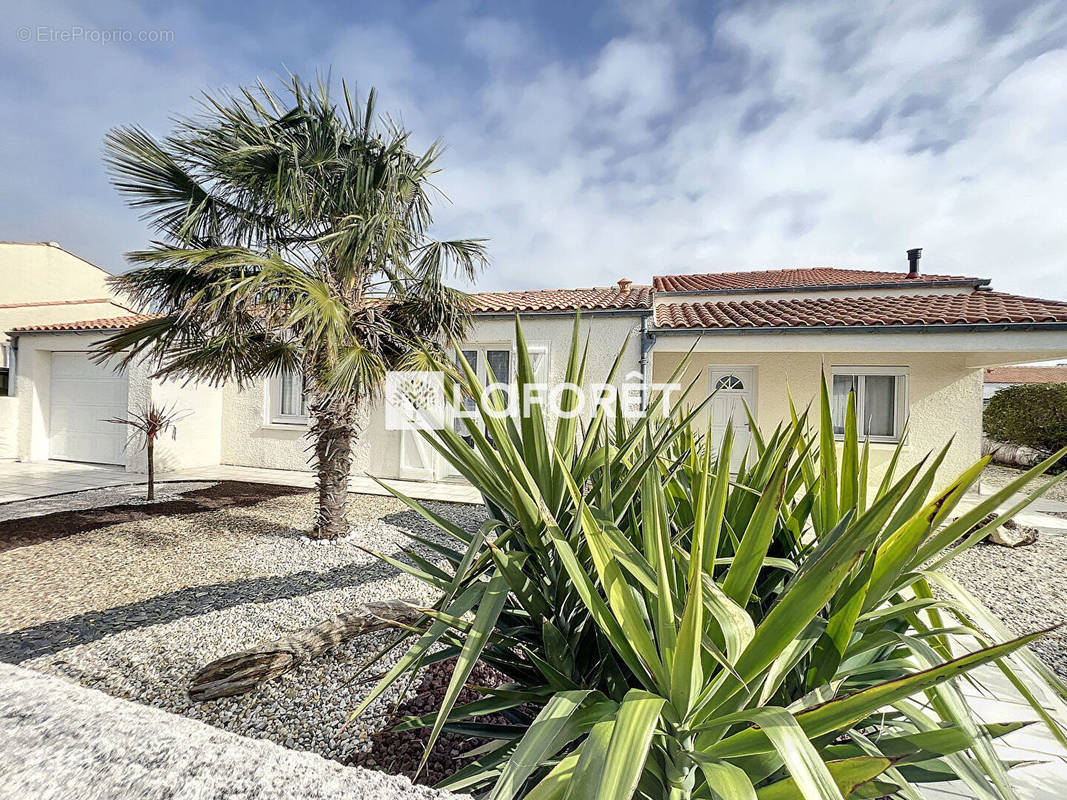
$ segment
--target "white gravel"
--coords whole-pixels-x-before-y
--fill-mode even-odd
[[[1009,548],[987,543],[979,543],[943,567],[943,571],[961,583],[975,595],[1018,636],[1067,621],[1067,606],[1063,603],[1067,593],[1067,537],[1040,534],[1036,543],[1023,547]],[[1034,642],[1030,647],[1063,678],[1067,680],[1067,631],[1060,629]]]
[[[401,530],[418,530],[420,535],[440,536],[436,529],[394,498],[352,495],[349,512],[353,533],[336,544],[312,544],[305,538],[313,513],[312,493],[270,499],[248,507],[129,522],[0,553],[0,608],[0,659],[64,677],[111,694],[198,719],[227,730],[341,760],[366,746],[367,735],[381,726],[381,714],[401,699],[399,691],[390,692],[359,720],[345,727],[349,714],[371,686],[354,682],[360,667],[394,636],[390,632],[368,635],[304,665],[247,695],[193,704],[184,691],[191,675],[209,661],[306,627],[363,602],[400,597],[427,603],[433,599],[418,581],[373,558],[361,547],[398,555],[397,544],[410,544]],[[437,510],[473,530],[484,520],[484,510],[476,506],[433,504]],[[400,651],[376,667],[388,668]]]

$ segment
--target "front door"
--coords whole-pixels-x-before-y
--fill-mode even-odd
[[[754,412],[756,381],[756,367],[711,367],[710,372],[710,391],[715,392],[711,402],[712,426],[712,442],[717,445],[722,439],[728,423],[732,423],[734,441],[731,452],[731,471],[736,471],[740,465],[743,455],[751,442],[751,432],[745,405]],[[751,455],[748,460],[751,464]]]

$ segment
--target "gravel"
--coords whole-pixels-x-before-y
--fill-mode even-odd
[[[347,717],[372,686],[356,680],[361,668],[393,637],[389,632],[367,635],[320,657],[246,695],[193,704],[184,691],[193,672],[216,658],[284,636],[366,601],[402,597],[425,603],[434,599],[417,580],[376,559],[362,548],[397,554],[397,544],[408,544],[404,529],[440,539],[438,530],[394,498],[350,495],[352,534],[336,544],[310,543],[306,537],[313,518],[314,494],[301,493],[238,508],[128,522],[0,553],[0,608],[0,660],[71,679],[83,685],[212,724],[222,729],[347,761],[365,749],[390,707],[404,699],[399,688],[386,693],[358,720],[346,726]],[[484,520],[484,510],[475,506],[434,503],[436,511],[472,531]],[[399,653],[378,662],[376,670],[388,669]]]
[[[178,499],[187,492],[216,485],[211,482],[156,483],[155,499],[151,502],[146,499],[146,488],[143,484],[127,485],[50,496],[0,504],[0,522],[20,518],[41,516],[59,511],[83,510],[120,504],[133,505],[149,505]]]
[[[1067,537],[1040,535],[1035,544],[1016,548],[1007,548],[992,544],[979,543],[943,567],[943,571],[960,582],[973,593],[1014,632],[1020,635],[1064,622],[1067,617],[1064,599],[1067,595]],[[1037,640],[1029,646],[1063,678],[1067,680],[1067,632],[1061,629]]]
[[[170,800],[174,798],[224,798],[234,800],[444,800],[458,797],[411,784],[407,779],[338,764],[307,753],[295,753],[274,745],[220,732],[201,724],[128,703],[33,672],[0,664],[0,736],[5,744],[0,750],[0,798],[78,798],[82,800]]]
[[[1026,470],[994,464],[990,464],[982,471],[981,482],[983,492],[996,491],[1022,475]],[[1044,499],[1067,502],[1067,479],[1053,487],[1041,497]],[[1032,487],[1025,490],[1027,493],[1043,485],[1056,476],[1042,475],[1034,481]]]

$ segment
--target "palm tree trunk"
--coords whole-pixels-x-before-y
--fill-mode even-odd
[[[154,441],[150,437],[147,442],[147,461],[148,477],[147,498],[148,502],[154,500]]]
[[[352,444],[356,434],[353,402],[324,402],[312,409],[314,419],[310,430],[314,440],[315,467],[317,475],[318,503],[317,520],[311,536],[320,539],[335,539],[348,534],[346,507],[351,461]]]

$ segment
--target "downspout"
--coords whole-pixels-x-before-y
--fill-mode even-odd
[[[650,315],[642,315],[641,328],[641,350],[639,363],[642,383],[641,404],[642,411],[647,409],[649,394],[650,379],[649,356],[656,340],[656,335],[648,330],[648,322]]]

